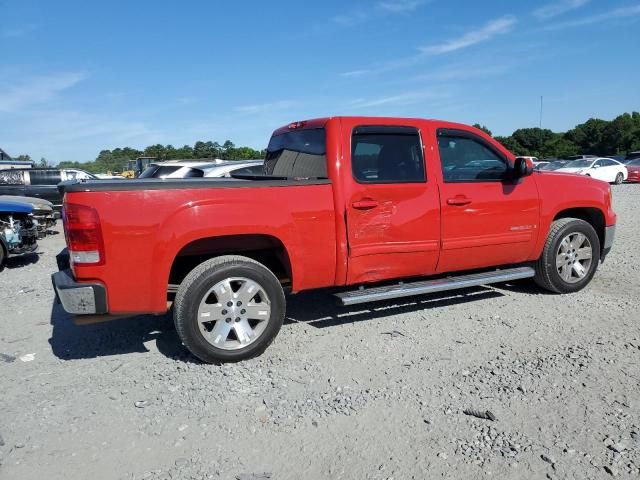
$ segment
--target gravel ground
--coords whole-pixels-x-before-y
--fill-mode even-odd
[[[640,335],[636,300],[640,297],[640,256],[638,249],[640,185],[614,186],[614,203],[619,216],[615,247],[586,291],[567,296],[549,295],[527,282],[341,309],[325,291],[290,296],[286,323],[273,345],[259,358],[242,363],[217,366],[200,364],[181,347],[169,317],[142,317],[77,328],[53,300],[49,274],[55,270],[55,255],[63,246],[62,234],[43,239],[39,259],[13,262],[0,275],[0,479],[238,479],[243,480],[321,478],[421,479],[426,478],[638,478],[640,474]]]

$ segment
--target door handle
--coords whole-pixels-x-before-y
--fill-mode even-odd
[[[378,201],[372,200],[362,200],[360,201],[356,201],[352,203],[353,208],[361,210],[365,210],[374,208],[378,206],[379,205]]]
[[[463,206],[468,204],[471,203],[471,199],[465,196],[458,196],[451,198],[447,199],[447,203],[448,205],[459,206]]]

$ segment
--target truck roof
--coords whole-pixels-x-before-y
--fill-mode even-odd
[[[367,124],[374,124],[377,122],[386,123],[401,123],[405,122],[410,123],[418,121],[423,122],[434,123],[451,128],[460,128],[464,129],[475,128],[465,124],[435,119],[429,119],[414,117],[399,117],[377,116],[334,116],[330,117],[323,117],[292,122],[276,129],[272,135],[279,135],[294,129],[306,129],[323,128],[329,120],[338,119],[343,119],[351,121],[360,122]]]

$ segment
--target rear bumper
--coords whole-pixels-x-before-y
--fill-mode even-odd
[[[59,300],[66,312],[76,315],[88,315],[103,314],[107,313],[106,291],[103,285],[95,283],[77,283],[74,278],[70,269],[66,269],[52,274],[52,280],[57,299]]]
[[[605,236],[604,243],[601,256],[601,261],[604,261],[605,258],[611,250],[615,237],[616,225],[605,227]]]

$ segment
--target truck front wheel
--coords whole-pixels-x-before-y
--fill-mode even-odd
[[[259,355],[269,346],[281,328],[285,313],[285,298],[281,284],[272,272],[263,265],[249,258],[240,256],[222,256],[203,262],[187,275],[177,291],[174,304],[174,322],[180,339],[190,352],[204,362],[210,363],[239,361]]]
[[[570,218],[557,219],[552,224],[542,254],[535,266],[535,281],[541,287],[556,293],[570,293],[579,291],[589,283],[595,273],[600,257],[600,242],[597,233],[590,224],[580,219]]]

